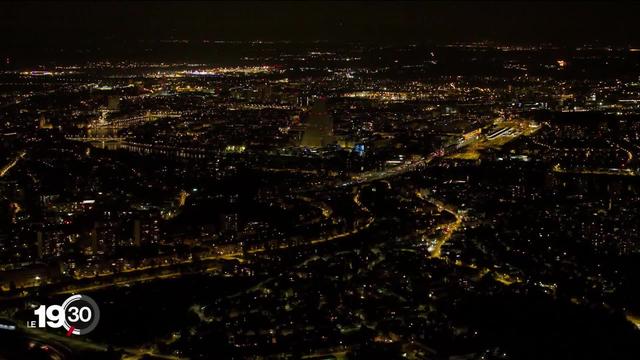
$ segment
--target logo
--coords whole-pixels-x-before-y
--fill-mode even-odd
[[[38,317],[38,321],[31,321],[27,323],[27,327],[36,328],[63,328],[67,331],[66,336],[77,335],[86,335],[95,329],[100,319],[100,311],[98,306],[94,300],[88,296],[78,294],[68,298],[60,305],[50,305],[52,306],[40,305],[33,313]]]

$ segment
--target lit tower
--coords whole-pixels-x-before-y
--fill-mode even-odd
[[[305,130],[302,139],[301,145],[305,147],[322,147],[335,142],[333,135],[333,122],[326,109],[326,100],[322,98],[315,103],[310,111]]]

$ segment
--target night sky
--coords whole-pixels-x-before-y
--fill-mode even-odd
[[[0,35],[4,48],[22,49],[46,44],[68,46],[107,40],[155,40],[171,38],[225,40],[357,40],[386,42],[415,41],[441,42],[489,40],[515,43],[550,42],[571,44],[597,41],[620,44],[636,43],[639,36],[640,3],[614,3],[573,2],[565,3],[537,2],[521,3],[499,2],[301,2],[197,2],[77,3],[3,3],[0,7]]]

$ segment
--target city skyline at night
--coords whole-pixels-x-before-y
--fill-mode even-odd
[[[638,359],[640,338],[640,61],[639,4],[618,2],[319,2],[9,2],[0,7],[0,360],[27,359],[410,359],[441,360]]]

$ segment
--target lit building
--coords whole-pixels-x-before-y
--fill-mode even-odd
[[[118,111],[120,108],[120,98],[117,96],[108,96],[108,110],[114,111]]]
[[[326,101],[323,99],[319,99],[314,105],[310,111],[306,126],[306,128],[302,137],[301,145],[305,147],[315,148],[325,146],[335,142],[335,139],[333,135],[333,122],[326,109]]]
[[[44,114],[41,113],[39,117],[39,128],[42,129],[52,129],[53,127],[51,123],[45,118]]]

